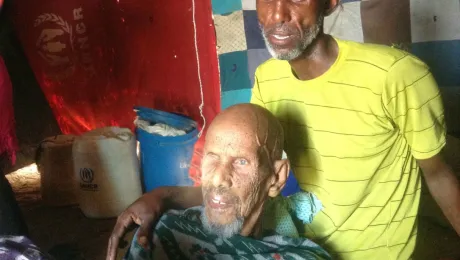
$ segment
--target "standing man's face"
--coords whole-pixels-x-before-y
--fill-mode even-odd
[[[264,40],[271,55],[275,58],[283,60],[292,60],[298,58],[310,45],[316,38],[322,29],[324,4],[326,2],[322,0],[257,0],[257,10],[258,18],[261,28]]]

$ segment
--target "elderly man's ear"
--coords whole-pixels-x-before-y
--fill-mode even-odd
[[[290,165],[288,159],[281,159],[283,160],[279,160],[275,161],[274,166],[275,173],[274,176],[272,183],[269,189],[268,195],[271,197],[276,197],[280,194],[284,187],[286,183],[289,173],[290,169]]]

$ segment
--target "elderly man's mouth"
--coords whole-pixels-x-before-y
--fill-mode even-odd
[[[216,195],[212,196],[208,196],[207,203],[210,208],[217,210],[224,210],[229,208],[233,206],[233,201],[230,199],[228,199],[220,195]]]

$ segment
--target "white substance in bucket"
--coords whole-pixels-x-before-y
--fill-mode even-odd
[[[183,130],[177,129],[171,126],[164,124],[159,123],[152,125],[147,121],[138,118],[137,116],[134,122],[135,126],[149,133],[158,135],[163,136],[179,136],[184,135],[187,133]]]

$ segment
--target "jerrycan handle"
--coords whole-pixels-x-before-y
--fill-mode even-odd
[[[118,139],[122,141],[128,141],[132,139],[133,137],[134,136],[130,133],[126,132],[120,133],[116,133],[118,134],[111,132],[106,132],[105,131],[104,136],[110,138]]]

